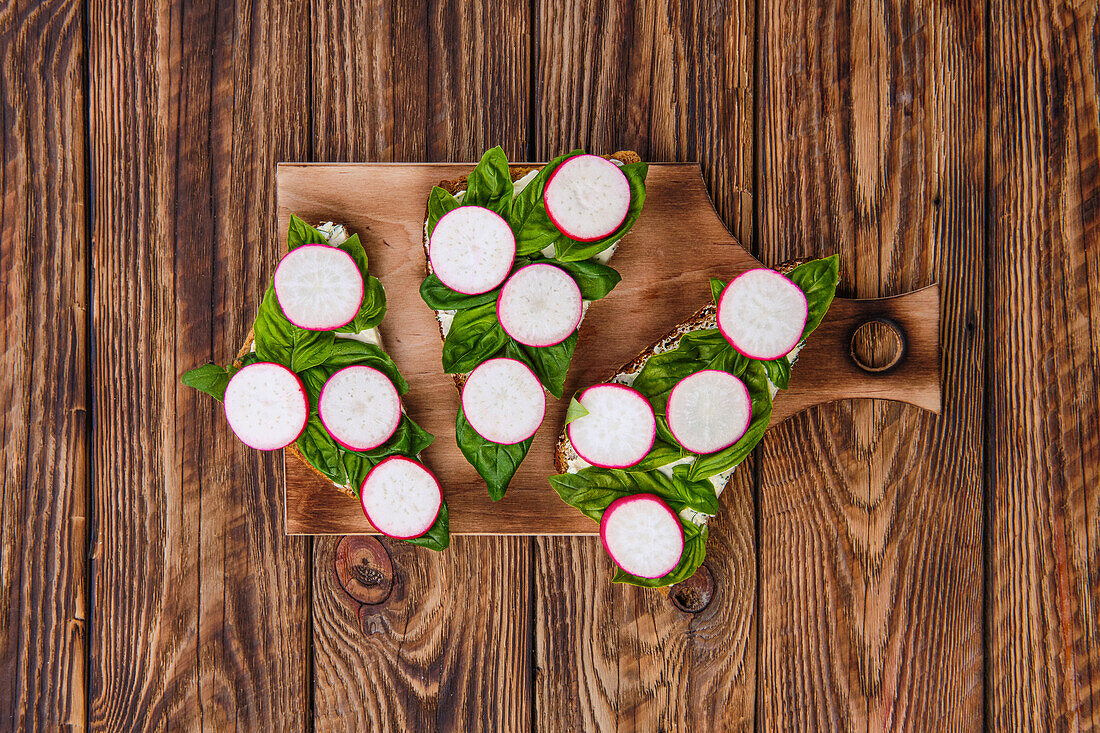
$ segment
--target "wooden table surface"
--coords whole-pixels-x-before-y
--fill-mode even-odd
[[[240,2],[51,1],[0,3],[0,242],[1,319],[0,728],[478,730],[1094,730],[1100,728],[1100,33],[1096,0],[802,2],[625,0]],[[542,160],[578,145],[599,153],[633,147],[649,160],[699,160],[716,207],[734,234],[762,261],[841,253],[843,296],[874,297],[941,283],[945,406],[940,417],[887,401],[854,401],[816,408],[773,429],[724,496],[707,552],[716,595],[701,613],[682,613],[658,593],[610,585],[611,566],[594,539],[458,537],[442,556],[399,544],[284,536],[279,456],[250,452],[233,439],[213,400],[178,384],[183,370],[235,354],[276,258],[274,179],[276,161],[470,160],[497,143],[514,159]],[[388,598],[348,582],[366,604],[347,595],[339,578],[366,552],[382,563],[393,566]]]

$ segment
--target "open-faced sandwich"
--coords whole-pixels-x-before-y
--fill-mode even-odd
[[[555,459],[558,474],[549,481],[563,500],[599,523],[604,548],[619,568],[613,580],[649,587],[663,587],[689,578],[704,560],[708,519],[718,512],[718,498],[736,468],[761,439],[768,425],[776,392],[788,386],[792,366],[807,337],[818,327],[831,303],[838,283],[839,258],[835,256],[781,267],[779,271],[763,268],[746,271],[727,284],[712,279],[713,300],[605,381],[584,390],[571,400]]]
[[[400,398],[409,388],[392,359],[384,352],[379,327],[386,312],[386,294],[379,280],[368,273],[368,259],[359,237],[330,222],[315,228],[293,215],[288,228],[288,253],[282,258],[266,291],[250,335],[231,366],[208,364],[184,374],[181,381],[222,401],[229,427],[247,445],[264,451],[285,448],[342,491],[359,499],[369,521],[382,534],[440,551],[449,545],[448,511],[439,481],[420,461],[420,454],[434,439],[404,412]]]
[[[500,147],[489,150],[468,176],[433,187],[428,201],[424,235],[427,276],[420,289],[423,300],[435,311],[443,344],[443,371],[453,374],[462,398],[455,429],[459,448],[486,482],[491,499],[500,500],[528,450],[545,414],[545,391],[560,399],[577,340],[578,328],[590,302],[606,296],[621,278],[608,263],[618,244],[638,218],[644,202],[647,165],[633,152],[620,152],[605,158],[573,150],[540,168],[510,167]]]

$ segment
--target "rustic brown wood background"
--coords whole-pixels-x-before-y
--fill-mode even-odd
[[[0,729],[718,730],[722,729],[1093,730],[1100,728],[1100,31],[1097,0],[795,2],[754,0],[290,1],[277,2],[0,1],[0,296],[0,466]],[[361,606],[345,594],[333,571],[338,538],[284,537],[278,456],[248,452],[233,440],[212,401],[178,384],[184,369],[235,353],[276,256],[274,177],[276,161],[468,160],[497,143],[516,159],[541,160],[578,145],[601,153],[629,146],[652,160],[700,160],[712,196],[728,227],[764,262],[840,252],[846,297],[889,295],[939,281],[943,290],[944,412],[938,417],[894,403],[862,400],[817,408],[775,428],[725,495],[708,553],[717,596],[701,614],[683,614],[658,594],[609,585],[610,565],[592,538],[457,538],[446,555],[390,544],[393,588],[385,602]]]

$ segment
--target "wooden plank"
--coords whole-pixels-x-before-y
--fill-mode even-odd
[[[553,458],[567,405],[565,401],[550,401],[548,415],[504,500],[490,502],[481,479],[460,453],[454,440],[454,418],[460,402],[451,377],[440,370],[441,346],[437,322],[418,294],[425,267],[421,237],[424,203],[433,183],[469,172],[469,164],[287,164],[278,168],[279,229],[283,232],[293,211],[311,221],[340,220],[360,235],[370,254],[372,272],[385,283],[392,324],[401,324],[386,337],[387,348],[415,389],[405,398],[405,407],[417,422],[438,437],[436,443],[423,454],[448,491],[452,532],[482,534],[594,534],[596,525],[547,489],[546,477],[555,473]],[[738,245],[714,212],[696,164],[654,164],[649,169],[645,210],[613,261],[624,279],[613,296],[591,305],[564,390],[566,394],[604,379],[712,299],[709,276],[727,279],[761,264]],[[846,397],[886,396],[938,410],[940,394],[938,290],[933,288],[888,299],[836,301],[808,347],[798,356],[802,366],[792,381],[792,388],[776,399],[775,423],[818,403]],[[373,531],[357,502],[336,490],[298,459],[287,457],[287,532],[314,534]],[[862,370],[850,357],[852,330],[871,317],[890,319],[906,334],[907,353],[890,372],[872,374]]]
[[[1098,4],[1057,2],[993,3],[991,8],[990,233],[990,417],[988,484],[990,493],[988,711],[991,730],[1094,730],[1100,728],[1100,348],[1100,253],[1098,249],[1100,180],[1100,83],[1097,65]]]
[[[530,726],[529,543],[521,538],[453,538],[450,549],[441,554],[384,540],[392,557],[394,589],[386,602],[355,611],[333,576],[335,539],[317,539],[313,551],[314,727],[319,730],[346,729],[351,718],[370,730],[520,730]],[[529,64],[529,20],[527,4],[420,1],[406,4],[358,0],[345,7],[314,1],[312,11],[314,34],[325,41],[313,46],[313,68],[326,71],[314,86],[313,153],[317,160],[475,159],[483,150],[499,143],[514,160],[523,158],[527,127]],[[404,321],[414,317],[392,302],[382,335],[393,348],[409,335]],[[411,378],[410,411],[425,399],[425,385]],[[367,232],[362,231],[371,259],[385,256]],[[408,376],[414,367],[397,354],[397,363]],[[410,304],[421,315],[428,314],[422,303]]]
[[[4,110],[0,176],[0,335],[0,465],[4,465],[0,518],[0,641],[0,726],[13,730],[85,728],[86,576],[88,446],[86,283],[88,258],[85,215],[84,89],[82,75],[84,26],[79,2],[44,2],[30,8],[7,2],[0,5],[0,106]]]
[[[723,495],[721,518],[714,522],[706,560],[718,590],[708,608],[694,615],[678,612],[659,593],[609,584],[613,567],[596,540],[539,538],[535,544],[538,597],[535,613],[536,647],[535,713],[539,729],[751,730],[754,717],[755,633],[753,622],[756,570],[753,535],[752,466],[746,464]],[[754,2],[675,2],[603,3],[581,0],[538,3],[534,157],[544,160],[578,145],[599,154],[630,147],[649,160],[701,160],[708,189],[720,215],[744,245],[751,245],[752,217],[753,64]],[[650,341],[645,334],[634,334],[636,353]]]
[[[895,404],[867,400],[820,408],[783,424],[764,440],[760,454],[760,583],[759,722],[766,727],[871,730],[902,728],[917,730],[976,729],[982,725],[982,363],[984,240],[984,15],[980,3],[783,3],[765,4],[760,40],[761,156],[759,211],[762,258],[772,262],[803,255],[842,253],[842,292],[869,298],[939,281],[943,295],[944,399],[941,417]]]
[[[93,321],[97,417],[94,428],[95,511],[90,726],[105,729],[128,727],[299,729],[308,725],[309,678],[308,543],[283,536],[280,462],[276,454],[251,453],[233,438],[214,400],[179,384],[179,374],[206,361],[230,362],[249,328],[276,254],[273,180],[276,160],[301,157],[308,151],[308,16],[298,4],[150,3],[90,3],[90,132],[95,212]]]

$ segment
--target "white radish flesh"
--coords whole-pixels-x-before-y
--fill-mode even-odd
[[[391,437],[399,425],[401,418],[400,398],[397,390],[387,376],[379,370],[365,366],[349,366],[334,373],[324,384],[318,400],[318,410],[321,420],[332,437],[339,443],[350,450],[363,451],[378,447]]]
[[[773,360],[788,354],[800,342],[808,316],[808,302],[802,289],[790,279],[775,271],[763,267],[744,272],[729,283],[720,296],[717,308],[717,319],[719,328],[729,343],[740,353],[750,358],[762,360]]]
[[[533,436],[541,424],[545,413],[545,394],[537,377],[523,362],[505,358],[489,359],[477,367],[469,374],[462,391],[462,407],[467,421],[474,430],[485,439],[498,444],[516,444]]]
[[[653,410],[647,399],[634,389],[619,384],[602,384],[587,388],[577,400],[589,413],[573,421],[567,427],[568,437],[578,455],[589,464],[606,468],[627,468],[641,461],[651,451],[656,435],[656,422]]]
[[[429,470],[417,462],[402,456],[392,456],[377,464],[368,474],[360,490],[362,508],[367,518],[379,532],[396,539],[409,539],[420,536],[427,532],[435,522],[442,505],[442,492],[439,482]]]
[[[629,182],[619,167],[610,161],[595,155],[579,155],[564,161],[553,173],[545,186],[544,195],[545,206],[550,219],[560,231],[570,238],[581,241],[592,241],[604,238],[615,232],[626,218],[630,207],[631,195]]]
[[[667,405],[667,416],[670,430],[681,445],[689,451],[700,454],[714,453],[735,444],[747,431],[751,418],[751,396],[745,384],[734,375],[718,370],[703,370],[682,379],[671,390]]]
[[[516,248],[514,235],[510,226],[502,217],[487,208],[476,206],[460,206],[439,219],[429,241],[429,260],[432,271],[446,287],[464,294],[480,294],[492,290],[506,278],[512,267]]]
[[[564,340],[574,332],[580,323],[583,311],[583,302],[579,287],[574,279],[562,269],[548,264],[532,264],[519,269],[505,282],[498,299],[498,318],[505,332],[519,343],[535,347],[552,346]]]
[[[230,427],[241,441],[253,448],[261,450],[275,450],[293,443],[304,429],[308,419],[309,403],[305,389],[298,377],[287,368],[275,363],[260,362],[243,367],[230,380],[224,393],[224,411]]]
[[[654,494],[639,494],[620,498],[611,503],[601,518],[600,534],[605,550],[621,569],[634,576],[653,579],[665,576],[677,567],[683,555],[684,543],[683,529],[678,517],[664,501]]]
[[[300,246],[290,252],[279,262],[274,277],[274,288],[279,304],[288,320],[300,328],[311,330],[332,330],[345,325],[354,319],[360,309],[364,294],[363,277],[354,259],[341,249],[323,244]]]

